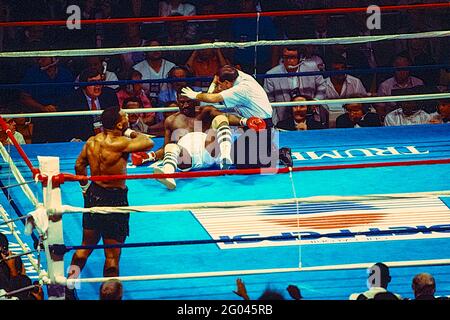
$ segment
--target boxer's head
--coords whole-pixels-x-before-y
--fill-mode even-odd
[[[104,110],[101,115],[101,121],[104,129],[106,130],[115,131],[123,133],[129,127],[128,116],[119,106],[114,106],[116,107],[111,107]]]
[[[196,100],[189,99],[189,98],[178,94],[177,99],[177,105],[179,109],[181,114],[182,114],[189,117],[194,117],[195,115],[195,109],[197,104]]]
[[[220,92],[230,88],[233,87],[234,83],[238,77],[238,72],[236,68],[232,66],[228,65],[224,65],[219,71],[218,75],[217,92]]]

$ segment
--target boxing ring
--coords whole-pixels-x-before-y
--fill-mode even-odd
[[[291,181],[289,174],[236,175],[187,179],[178,179],[177,190],[169,191],[153,179],[128,180],[130,206],[190,204],[216,202],[215,206],[186,210],[130,213],[130,234],[125,244],[143,243],[148,246],[123,248],[120,263],[120,276],[158,275],[154,281],[124,281],[124,299],[241,299],[233,293],[236,278],[241,277],[246,284],[250,297],[257,298],[267,286],[283,290],[290,284],[298,285],[305,299],[347,299],[352,292],[365,291],[366,267],[380,260],[398,268],[391,268],[392,280],[389,288],[405,297],[411,297],[410,280],[418,272],[431,272],[436,278],[438,295],[448,295],[450,291],[449,273],[450,198],[449,194],[450,148],[447,125],[340,129],[280,133],[280,145],[292,147],[294,166],[312,170],[293,172]],[[60,172],[74,173],[74,164],[83,144],[78,142],[42,145],[23,145],[24,151],[35,167],[39,156],[60,157]],[[81,213],[65,213],[63,217],[64,244],[69,247],[81,244]],[[81,281],[101,277],[104,258],[103,249],[94,250],[81,276]],[[82,207],[82,196],[78,183],[66,182],[60,185],[62,205]],[[25,198],[19,186],[7,189],[19,212],[25,214],[35,209]],[[99,283],[81,282],[77,290],[80,299],[98,299]],[[9,151],[13,160],[26,181],[33,180],[30,171],[13,146]],[[269,200],[268,204],[226,207],[232,202]],[[128,175],[152,173],[150,167],[133,167],[130,162]],[[7,186],[10,173],[7,164],[1,163],[1,183]],[[42,200],[42,189],[39,183],[28,186]],[[6,197],[1,196],[1,205],[10,212],[14,210]],[[65,269],[69,266],[73,252],[67,252],[64,257]],[[295,198],[293,187],[299,200],[285,203],[277,200]],[[23,236],[30,248],[34,245],[31,237]],[[322,170],[328,166],[344,166],[338,170]],[[22,223],[16,222],[19,233],[23,231]],[[162,144],[162,139],[155,139],[156,148]],[[301,241],[295,237],[302,234]],[[223,209],[217,203],[225,204]]]
[[[129,160],[128,175],[141,178],[127,180],[130,208],[135,208],[130,217],[130,235],[125,242],[120,261],[120,277],[124,285],[124,299],[241,300],[234,292],[237,278],[242,278],[252,299],[256,299],[268,287],[281,290],[287,299],[286,287],[293,283],[301,289],[304,299],[347,299],[351,293],[366,291],[366,268],[379,261],[391,267],[392,280],[389,290],[412,299],[411,280],[416,273],[429,272],[436,278],[437,295],[450,295],[450,181],[450,143],[448,125],[418,125],[407,127],[391,127],[280,132],[279,147],[291,147],[294,161],[293,173],[282,167],[278,172],[232,171],[192,172],[177,180],[177,189],[170,191],[156,181],[149,166],[134,167]],[[73,252],[81,242],[83,199],[78,183],[69,181],[83,142],[23,145],[23,153],[12,145],[1,146],[0,173],[0,231],[8,236],[12,253],[22,256],[27,275],[44,285],[60,281],[63,285]],[[1,52],[0,58],[47,57],[72,57],[158,51],[197,50],[211,48],[259,48],[266,46],[355,44],[368,42],[449,37],[450,30],[415,33],[315,39],[265,40],[259,38],[257,29],[256,41],[236,42],[220,42],[173,46]],[[138,23],[203,19],[254,18],[258,25],[261,17],[354,13],[365,13],[367,8],[333,8],[328,9],[180,17],[158,17],[85,20],[83,24]],[[76,284],[79,299],[98,300],[104,259],[101,242],[89,258],[86,266]],[[448,93],[417,95],[339,99],[298,102],[274,102],[273,106],[283,106],[351,103],[378,103],[395,101],[430,100],[450,97]],[[52,192],[56,190],[56,205],[64,206],[61,224],[49,228],[47,238],[40,238],[37,229],[32,231],[23,223],[28,214],[38,208],[46,214],[56,214],[48,201]],[[340,74],[389,73],[398,70],[424,70],[448,68],[448,64],[413,66],[400,68],[382,67],[360,70],[296,72],[295,77]],[[56,157],[58,171],[69,174],[55,186],[32,168],[44,167],[37,157]],[[193,77],[185,79],[102,81],[88,84],[111,85],[205,81],[211,78]],[[380,7],[385,12],[412,9],[448,9],[449,3]],[[0,22],[3,27],[44,25],[66,26],[66,21]],[[84,112],[60,112],[20,115],[24,117],[71,116],[101,114],[101,110]],[[48,254],[52,243],[62,245],[63,261],[55,263]],[[178,111],[178,107],[127,110],[133,113]],[[257,59],[255,54],[255,78],[285,77],[285,74],[256,74]],[[31,84],[1,84],[2,89],[21,89]],[[162,138],[154,138],[156,149],[163,144]],[[33,87],[65,84],[34,83]],[[15,118],[16,113],[0,118]]]

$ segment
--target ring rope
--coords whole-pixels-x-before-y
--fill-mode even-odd
[[[287,106],[289,107],[303,105],[325,105],[336,104],[365,103],[381,103],[406,101],[427,100],[450,99],[450,93],[438,93],[436,94],[404,95],[358,98],[333,99],[329,99],[309,101],[302,101],[280,102],[270,103],[274,107],[283,107]],[[0,116],[6,119],[11,118],[24,117],[37,118],[61,116],[65,116],[96,115],[100,115],[104,110],[92,110],[90,111],[76,111],[58,112],[36,113],[4,114]],[[179,111],[179,107],[166,107],[164,108],[144,108],[128,110],[130,109],[123,110],[128,113],[145,113],[168,112],[175,112]],[[218,109],[226,109],[224,106],[216,105]]]
[[[201,21],[240,18],[256,18],[258,13],[238,13],[236,14],[223,14],[203,15],[181,16],[153,17],[131,18],[92,19],[81,20],[83,24],[98,24],[96,23],[109,24],[136,23],[174,21]],[[289,16],[326,14],[341,13],[367,12],[367,7],[352,7],[350,8],[311,9],[309,10],[292,10],[261,12],[260,15],[264,17]],[[396,5],[384,6],[380,6],[380,9],[384,11],[419,10],[430,9],[446,8],[450,7],[450,4],[446,3],[431,3],[427,4]],[[1,22],[0,27],[37,26],[67,26],[67,20],[51,20],[49,21],[33,21],[11,22]]]
[[[67,205],[62,205],[59,212],[55,212],[49,211],[49,214],[74,213],[91,213],[108,214],[112,212],[120,212],[124,213],[135,212],[161,212],[184,211],[215,208],[213,209],[237,208],[251,206],[270,206],[292,204],[297,201],[301,203],[315,203],[345,201],[368,201],[400,199],[427,198],[435,198],[439,196],[450,196],[450,190],[444,190],[440,191],[423,192],[409,193],[381,194],[373,194],[354,196],[341,196],[337,195],[317,196],[281,199],[256,200],[240,201],[212,202],[194,203],[172,204],[149,205],[141,206],[111,207],[99,207],[85,208]]]
[[[325,78],[331,75],[348,74],[364,74],[389,73],[406,70],[412,71],[421,70],[431,70],[450,69],[450,64],[436,64],[434,65],[421,65],[401,67],[379,67],[367,69],[351,69],[341,70],[315,71],[297,72],[269,74],[255,74],[254,78],[280,78],[301,77],[321,75]],[[0,84],[0,89],[11,89],[35,87],[69,86],[82,87],[96,85],[101,85],[105,86],[114,85],[120,85],[150,83],[162,83],[191,82],[201,81],[204,82],[213,80],[213,77],[199,77],[177,78],[168,77],[170,78],[156,79],[130,80],[102,81],[80,82],[54,82],[24,83],[8,83]]]
[[[280,174],[289,173],[291,169],[293,172],[308,171],[315,171],[330,170],[349,169],[372,168],[385,167],[423,165],[450,164],[450,159],[427,159],[425,160],[403,161],[379,162],[372,162],[352,164],[320,165],[322,166],[308,166],[288,168],[269,168],[247,169],[212,170],[183,172],[179,172],[168,174],[141,174],[127,175],[87,176],[68,174],[60,174],[53,177],[54,182],[61,183],[68,181],[105,181],[120,180],[153,179],[176,178],[194,178],[213,177],[229,175],[259,175]],[[46,182],[47,177],[39,175],[38,177],[42,182]]]
[[[295,200],[296,216],[297,230],[298,234],[301,231],[300,226],[300,214],[299,203],[294,180],[292,172],[292,167],[289,167],[289,178],[291,185],[293,196]],[[301,237],[297,237],[298,247],[298,266],[301,267],[302,265],[302,248]]]
[[[13,291],[4,293],[5,294],[0,295],[0,298],[11,296],[13,296],[19,293],[20,293],[38,288],[41,286],[39,285],[31,285]]]
[[[22,216],[14,219],[10,219],[6,221],[0,222],[0,226],[7,225],[7,224],[19,221],[24,220],[28,218],[27,216]]]
[[[0,189],[9,189],[14,187],[30,184],[36,183],[35,182],[34,180],[28,180],[30,181],[26,181],[22,183],[17,183],[4,186],[0,187]]]
[[[17,167],[7,151],[4,147],[0,142],[0,153],[5,162],[8,163],[12,173],[15,178],[20,186],[25,195],[30,201],[33,205],[35,207],[39,206],[39,202],[37,198],[25,180]]]
[[[307,44],[318,45],[349,44],[384,41],[389,40],[403,40],[425,38],[438,38],[450,36],[450,30],[443,31],[434,31],[414,33],[368,36],[346,37],[341,37],[314,39],[276,40],[264,40],[244,42],[220,42],[196,44],[184,45],[156,46],[115,48],[79,49],[50,50],[40,51],[26,51],[4,52],[0,52],[0,58],[47,57],[70,57],[125,54],[126,53],[136,53],[156,51],[169,51],[192,50],[231,48],[236,48],[240,49],[257,46],[291,46]]]
[[[37,272],[39,277],[41,277],[41,273],[44,272],[37,263],[37,261],[32,254],[32,253],[22,240],[11,223],[7,224],[11,232],[15,238],[22,250],[27,256],[35,271]],[[3,221],[8,221],[9,219],[8,215],[4,208],[0,204],[0,214],[2,217]]]
[[[149,275],[135,276],[108,277],[68,279],[57,278],[58,283],[61,284],[66,285],[78,283],[95,283],[104,282],[112,279],[116,279],[122,281],[133,281],[156,280],[181,279],[195,278],[214,277],[245,275],[269,274],[274,273],[306,272],[317,271],[355,270],[360,269],[366,269],[372,266],[374,263],[356,263],[354,264],[343,264],[329,265],[295,268],[279,268],[265,269],[243,270],[226,271],[204,272],[190,273]],[[429,260],[420,260],[400,261],[384,262],[389,268],[425,266],[439,266],[450,265],[450,259],[431,259]]]
[[[0,259],[0,261],[5,261],[13,259],[27,255],[36,253],[40,252],[37,250],[30,250],[19,254],[15,254],[7,257],[3,259]]]

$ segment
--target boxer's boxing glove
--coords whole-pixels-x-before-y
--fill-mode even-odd
[[[266,129],[266,124],[264,120],[257,117],[251,117],[247,119],[242,117],[240,121],[241,125],[246,126],[250,129],[252,129],[256,131],[258,131]]]
[[[152,151],[148,153],[146,152],[135,152],[131,154],[131,156],[132,164],[136,166],[140,166],[146,163],[155,161],[156,160],[156,156],[155,152]]]

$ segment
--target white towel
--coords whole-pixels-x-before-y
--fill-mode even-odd
[[[36,228],[41,235],[45,234],[48,229],[49,223],[46,209],[42,206],[40,206],[35,210],[31,212],[28,214],[28,218],[26,219],[25,230],[25,234],[30,235],[31,235],[33,228]]]

